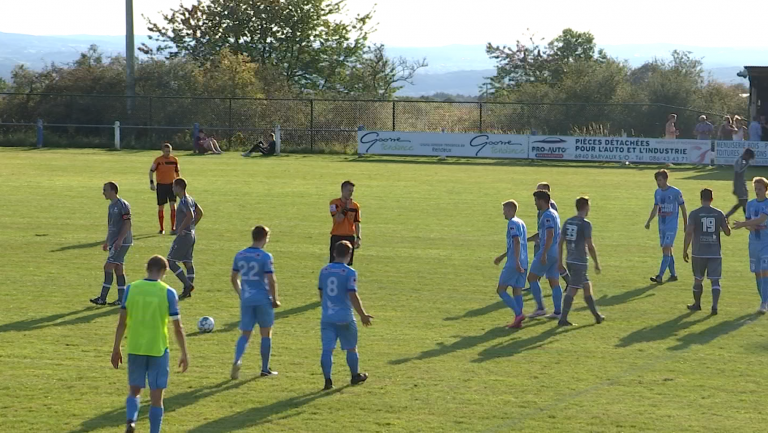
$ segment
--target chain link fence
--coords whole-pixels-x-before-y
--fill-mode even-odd
[[[46,128],[46,146],[87,147],[110,147],[113,142],[113,127],[115,120],[121,123],[124,147],[155,148],[160,141],[170,141],[176,148],[191,149],[193,124],[197,124],[210,135],[215,136],[224,147],[233,150],[246,148],[259,140],[267,140],[277,124],[282,132],[282,150],[286,152],[311,152],[326,153],[355,151],[357,126],[373,130],[522,133],[545,135],[583,135],[661,137],[669,114],[677,113],[680,138],[691,138],[699,115],[703,114],[719,119],[723,114],[660,104],[603,104],[573,103],[551,104],[524,103],[348,100],[272,99],[151,96],[137,96],[130,99],[124,96],[63,94],[0,93],[0,145],[33,145],[35,140],[34,124],[41,118]]]

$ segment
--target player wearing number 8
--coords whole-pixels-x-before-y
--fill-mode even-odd
[[[231,277],[231,283],[240,300],[241,311],[240,328],[242,334],[236,344],[235,356],[230,377],[234,380],[238,379],[244,353],[254,327],[258,323],[261,336],[261,356],[262,360],[261,377],[272,376],[279,374],[270,369],[271,342],[272,328],[274,321],[274,308],[280,307],[277,292],[277,285],[274,273],[273,257],[263,249],[269,240],[269,228],[262,226],[256,226],[252,231],[252,245],[236,254],[233,265]]]
[[[718,303],[721,291],[719,282],[722,270],[722,262],[720,236],[721,231],[730,237],[730,231],[726,217],[722,211],[711,206],[713,199],[713,193],[711,189],[706,188],[701,191],[700,196],[702,206],[691,212],[689,216],[689,223],[685,233],[683,257],[685,261],[689,262],[688,249],[693,242],[692,261],[692,266],[694,277],[693,293],[694,303],[687,306],[690,311],[701,311],[702,283],[705,276],[711,280],[712,302],[711,315],[717,315]]]
[[[351,257],[353,249],[352,244],[347,241],[341,241],[334,248],[334,262],[324,267],[320,273],[318,287],[322,307],[321,330],[322,349],[321,364],[325,380],[324,390],[329,390],[333,388],[333,383],[331,378],[332,366],[332,354],[335,348],[337,339],[341,344],[341,349],[347,352],[347,361],[351,374],[351,384],[356,385],[365,382],[368,377],[367,373],[359,373],[359,356],[357,352],[357,325],[354,318],[353,309],[357,312],[364,326],[370,326],[372,317],[365,312],[357,292],[357,274],[355,270],[347,265]]]

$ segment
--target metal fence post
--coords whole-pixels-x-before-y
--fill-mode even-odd
[[[314,99],[310,99],[310,151],[313,151],[314,147],[315,136],[314,123]]]
[[[396,131],[396,101],[393,100],[392,103],[392,130],[395,131]]]
[[[120,127],[120,123],[119,121],[115,121],[114,126],[114,145],[116,150],[120,150],[121,148]]]
[[[482,133],[483,131],[483,104],[481,101],[479,104],[479,130],[478,132]]]
[[[231,145],[233,134],[232,130],[233,126],[233,116],[232,103],[232,99],[230,96],[229,101],[228,126],[229,130],[228,135],[228,141],[231,147]]]
[[[281,147],[281,133],[280,126],[278,123],[275,128],[275,140],[276,144],[275,155],[280,155]]]
[[[195,147],[196,141],[200,130],[199,123],[194,123],[193,125],[192,138],[193,147],[193,151],[198,150]]]
[[[38,119],[36,125],[37,138],[36,141],[37,148],[42,148],[43,146],[43,121],[42,119]]]

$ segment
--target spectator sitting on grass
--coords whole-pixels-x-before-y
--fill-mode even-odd
[[[223,153],[218,143],[212,136],[208,138],[203,130],[200,130],[197,138],[195,144],[195,149],[197,153],[202,154],[208,152],[212,152],[215,154],[221,154]]]
[[[265,146],[262,140],[257,143],[248,151],[242,154],[243,157],[250,157],[254,153],[258,152],[266,156],[271,156],[275,155],[276,151],[276,142],[275,133],[270,134],[270,139],[269,143]]]

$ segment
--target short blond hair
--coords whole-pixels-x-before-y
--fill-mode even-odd
[[[768,179],[767,179],[764,177],[754,177],[752,181],[753,185],[757,184],[761,184],[762,185],[767,189],[768,189]]]
[[[548,192],[551,192],[551,187],[549,183],[547,182],[539,182],[537,185],[537,190],[544,190]]]
[[[514,208],[515,212],[518,208],[518,203],[514,200],[507,200],[502,204],[504,208]]]

